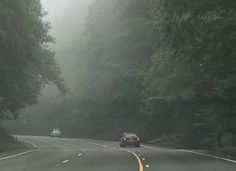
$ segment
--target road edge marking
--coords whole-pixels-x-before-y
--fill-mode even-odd
[[[179,149],[180,150],[176,149],[176,151],[184,152],[188,153],[197,154],[195,155],[200,155],[208,157],[213,158],[220,160],[221,160],[234,163],[236,164],[236,161],[231,159],[226,158],[213,155],[203,153],[189,150]]]
[[[190,150],[180,149],[169,149],[167,150],[172,150],[182,152],[190,153],[203,156],[212,158],[225,161],[230,162],[236,164],[236,160],[234,160],[222,157],[217,156],[204,153],[194,151]],[[142,145],[142,147],[155,150],[159,150],[162,148],[158,147],[157,148],[155,147],[151,147],[144,145]]]
[[[17,157],[23,155],[30,153],[37,150],[38,149],[33,149],[35,150],[30,150],[20,153],[13,155],[1,158],[0,157],[0,161],[7,160],[8,159]]]
[[[0,162],[1,161],[13,158],[21,156],[32,152],[40,150],[39,146],[33,143],[26,140],[20,140],[22,141],[32,145],[35,149],[36,148],[37,149],[28,150],[23,152],[8,156],[0,158]]]
[[[143,171],[143,167],[142,162],[138,155],[135,153],[129,150],[126,151],[130,153],[134,156],[135,156],[138,161],[139,165],[139,171]]]

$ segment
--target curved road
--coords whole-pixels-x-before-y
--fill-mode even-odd
[[[23,151],[15,151],[14,154],[0,154],[0,170],[3,171],[80,171],[144,171],[218,171],[236,171],[236,162],[202,154],[184,150],[165,149],[156,147],[143,146],[139,148],[119,148],[117,142],[76,139],[40,137],[30,136],[20,136],[19,138],[22,140],[32,144],[36,148]]]

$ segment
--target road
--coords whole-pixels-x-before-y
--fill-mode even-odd
[[[170,149],[146,146],[142,146],[139,148],[119,148],[117,142],[104,141],[100,141],[81,139],[55,138],[28,136],[20,136],[19,138],[22,140],[32,144],[36,148],[27,150],[4,154],[0,154],[0,171],[144,171],[219,171],[236,171],[236,162],[217,158],[213,156],[206,156],[202,154],[196,154],[190,151]]]

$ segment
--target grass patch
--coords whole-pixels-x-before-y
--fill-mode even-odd
[[[22,149],[26,147],[21,143],[18,141],[17,140],[14,136],[10,135],[1,125],[0,128],[0,152],[4,152],[17,149]]]

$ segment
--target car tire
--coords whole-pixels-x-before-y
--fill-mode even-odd
[[[140,144],[139,144],[134,147],[140,147]]]

